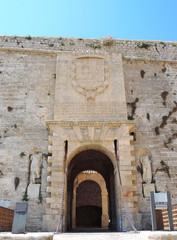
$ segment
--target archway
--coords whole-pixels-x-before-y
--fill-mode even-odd
[[[88,150],[82,151],[75,155],[70,162],[67,173],[67,227],[68,231],[72,229],[73,224],[72,223],[73,218],[73,214],[72,210],[73,202],[74,181],[78,174],[84,171],[89,170],[98,172],[104,179],[105,183],[106,183],[106,187],[108,194],[108,203],[109,209],[108,209],[110,221],[109,225],[109,229],[112,230],[117,230],[117,224],[118,216],[116,216],[116,207],[115,188],[114,169],[113,165],[109,157],[104,153],[100,151],[92,149]]]
[[[101,226],[102,207],[101,194],[101,188],[98,183],[94,182],[96,181],[87,180],[80,183],[76,190],[76,228],[96,228],[94,227],[100,228]]]
[[[109,207],[108,200],[108,193],[106,188],[106,184],[104,178],[98,172],[94,171],[84,171],[77,175],[77,176],[74,181],[73,191],[72,212],[72,229],[76,228],[76,221],[77,223],[76,216],[77,208],[83,206],[82,210],[83,208],[84,210],[84,206],[94,206],[94,208],[93,207],[87,207],[87,209],[90,208],[90,212],[91,212],[93,208],[95,213],[96,211],[98,216],[99,214],[100,220],[99,228],[100,227],[104,228],[108,228],[109,217],[109,213],[108,211]],[[83,187],[80,187],[82,183],[84,183]],[[91,184],[87,184],[91,182],[93,183]],[[81,189],[82,191],[79,190]]]

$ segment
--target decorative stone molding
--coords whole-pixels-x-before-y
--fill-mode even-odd
[[[109,76],[109,69],[108,62],[106,57],[106,53],[101,51],[96,51],[86,50],[88,51],[77,52],[73,52],[74,57],[73,58],[71,70],[72,70],[72,85],[76,90],[77,92],[82,94],[85,95],[87,100],[94,100],[95,96],[99,94],[105,90],[108,86]]]
[[[57,121],[48,121],[45,123],[47,123],[50,133],[50,135],[53,135],[53,132],[60,134],[64,141],[64,138],[69,139],[69,141],[78,140],[83,142],[92,141],[113,141],[115,138],[118,139],[127,133],[131,132],[133,130],[135,123],[134,121],[114,122],[83,122],[85,121],[80,122],[66,121],[67,122]]]
[[[138,199],[136,195],[137,194],[136,177],[135,157],[131,155],[134,149],[132,143],[133,137],[129,135],[135,125],[135,121],[77,121],[47,121],[46,123],[49,129],[49,143],[50,141],[49,150],[51,155],[48,159],[49,166],[48,169],[48,190],[49,195],[46,201],[47,205],[46,211],[46,215],[50,216],[59,214],[59,211],[61,202],[59,200],[61,195],[62,187],[64,147],[63,143],[67,139],[69,142],[67,165],[67,169],[74,156],[82,151],[93,149],[103,152],[108,156],[114,167],[115,186],[117,197],[120,201],[117,204],[117,215],[125,213],[125,209],[122,206],[121,198],[119,190],[120,190],[116,168],[117,168],[117,163],[115,162],[113,140],[116,138],[119,144],[119,151],[120,167],[126,202],[128,203],[129,209],[132,214],[138,212],[137,203]],[[67,208],[67,192],[65,192],[64,210],[63,217],[63,225],[62,229],[65,229],[67,225],[64,219],[66,219],[68,215]],[[102,219],[102,227],[107,227],[108,214],[103,214]]]
[[[77,121],[79,122],[73,121],[46,121],[47,126],[57,125],[61,127],[71,127],[78,126],[83,127],[90,126],[101,127],[105,126],[114,127],[120,127],[122,125],[127,125],[131,128],[133,128],[135,125],[135,121],[111,121],[107,122],[101,121]]]
[[[80,57],[91,55],[93,56],[93,55],[98,57],[103,56],[107,54],[107,52],[102,50],[96,50],[88,49],[86,50],[87,49],[83,50],[73,51],[73,56]]]

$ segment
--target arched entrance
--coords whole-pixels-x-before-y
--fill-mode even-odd
[[[77,212],[79,211],[79,207],[82,207],[82,209],[90,209],[89,213],[93,212],[99,217],[99,221],[97,217],[93,222],[97,223],[96,224],[92,226],[95,227],[108,228],[109,216],[108,208],[109,210],[108,201],[108,193],[106,188],[106,184],[104,178],[98,173],[99,172],[87,170],[89,171],[84,171],[82,172],[78,175],[77,176],[74,181],[73,193],[72,210],[72,227],[73,229],[77,227],[78,227],[77,220]],[[92,220],[88,217],[88,221],[92,222]]]
[[[94,227],[100,228],[101,226],[102,207],[101,194],[101,188],[98,183],[94,181],[86,180],[79,184],[76,191],[76,228],[96,228]]]
[[[92,170],[101,174],[106,184],[108,195],[109,229],[117,231],[126,230],[130,229],[129,224],[125,215],[125,209],[121,200],[119,182],[117,168],[117,164],[113,145],[114,139],[118,139],[118,145],[119,163],[124,191],[126,201],[129,207],[130,212],[137,222],[137,218],[141,220],[141,214],[138,213],[138,199],[137,195],[136,174],[135,158],[133,154],[134,150],[134,146],[132,144],[132,138],[129,134],[134,125],[131,121],[122,122],[118,121],[110,122],[67,122],[49,121],[48,124],[50,130],[49,143],[49,153],[53,155],[48,158],[48,175],[47,179],[48,185],[47,189],[48,195],[46,202],[46,213],[43,218],[43,225],[45,230],[50,231],[55,231],[57,227],[58,217],[61,207],[61,201],[64,172],[65,140],[68,140],[68,151],[66,165],[66,181],[64,195],[65,193],[64,199],[62,219],[60,226],[60,230],[64,232],[68,231],[72,229],[72,218],[73,186],[74,180],[77,176],[80,173],[87,170]]]
[[[74,186],[76,177],[81,173],[89,171],[94,171],[100,174],[104,180],[107,193],[107,213],[109,213],[109,230],[117,230],[117,221],[118,217],[116,215],[116,206],[115,189],[114,168],[112,163],[108,156],[104,153],[100,151],[92,149],[82,151],[75,155],[70,162],[68,167],[67,176],[67,230],[71,230],[73,226],[77,226],[77,221],[73,225],[74,214],[72,206],[73,206],[75,199],[74,200],[75,192],[74,194],[75,189]],[[93,222],[86,226],[89,228],[98,227],[98,222],[95,221],[95,226]],[[80,210],[79,215],[80,213],[80,219],[82,219],[82,213],[87,210]],[[100,224],[100,228],[104,225]],[[96,211],[100,212],[98,209]],[[84,184],[82,187],[84,188]]]

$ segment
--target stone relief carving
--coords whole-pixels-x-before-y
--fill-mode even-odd
[[[30,183],[34,183],[35,185],[36,181],[36,178],[38,178],[38,180],[41,176],[41,169],[42,157],[42,153],[35,153],[37,154],[32,154],[30,157],[31,162],[30,169]]]
[[[148,155],[143,155],[139,158],[141,165],[142,163],[143,173],[143,177],[142,175],[143,179],[143,182],[149,184],[151,183],[152,179],[152,174],[151,161]]]
[[[149,198],[150,196],[150,192],[153,191],[155,192],[155,184],[153,182],[153,174],[152,167],[151,154],[149,149],[145,148],[140,148],[138,152],[138,156],[140,164],[140,166],[137,166],[137,170],[141,173],[142,179],[142,183],[143,189],[142,193],[144,197]]]
[[[97,50],[89,49],[87,50],[81,50],[73,51],[73,55],[79,57],[85,56],[88,55],[90,56],[91,55],[97,56],[95,55],[100,56],[100,55],[103,56],[107,54],[107,52],[106,51],[95,49]]]
[[[108,86],[108,83],[109,69],[105,54],[100,52],[94,52],[89,51],[85,52],[73,53],[75,56],[72,63],[72,84],[76,91],[84,95],[85,95],[87,100],[94,100],[95,96],[99,94],[105,90]]]

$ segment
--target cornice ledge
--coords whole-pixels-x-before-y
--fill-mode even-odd
[[[118,127],[122,125],[128,125],[132,127],[134,127],[136,123],[136,122],[131,120],[119,121],[56,121],[50,120],[45,122],[48,127],[52,126],[69,127],[76,127],[74,126],[83,127],[101,127],[105,126],[114,127]]]

